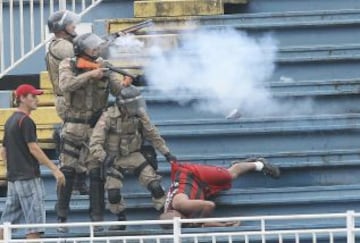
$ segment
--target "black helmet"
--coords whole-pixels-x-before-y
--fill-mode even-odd
[[[73,12],[66,10],[64,11],[59,11],[55,12],[49,16],[48,21],[48,26],[50,33],[56,33],[62,31],[64,31],[71,36],[74,37],[76,36],[76,33],[71,33],[67,32],[66,27],[66,26],[70,24],[75,23],[75,24],[80,22],[80,16]]]
[[[85,54],[85,50],[88,49],[93,49],[101,47],[104,43],[104,40],[97,35],[92,33],[85,33],[87,34],[83,34],[75,38],[73,42],[74,46],[74,52],[76,56],[83,55]],[[99,57],[90,57],[93,59],[97,59]]]

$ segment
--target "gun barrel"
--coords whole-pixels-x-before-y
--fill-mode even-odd
[[[126,28],[119,32],[128,33],[135,32],[141,29],[152,25],[153,23],[152,19],[149,19],[134,25]]]
[[[125,76],[131,77],[132,79],[136,79],[136,77],[135,76],[120,68],[111,66],[110,65],[105,67],[110,69],[109,70],[116,72]]]

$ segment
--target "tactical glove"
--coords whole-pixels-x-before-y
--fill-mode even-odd
[[[174,162],[178,161],[177,160],[177,159],[174,155],[169,152],[164,155],[164,156],[169,163]]]

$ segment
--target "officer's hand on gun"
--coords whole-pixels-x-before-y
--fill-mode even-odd
[[[93,78],[99,80],[103,78],[106,72],[106,71],[110,70],[107,68],[99,68],[89,71],[89,75]]]
[[[124,76],[123,80],[122,81],[122,85],[125,86],[130,86],[133,82],[133,78],[132,78],[128,76]]]
[[[177,160],[176,156],[175,156],[169,152],[164,155],[164,156],[169,163],[177,162]]]

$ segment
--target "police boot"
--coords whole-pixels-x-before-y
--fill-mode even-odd
[[[109,230],[112,231],[124,230],[126,229],[126,225],[113,225],[109,227]],[[125,211],[123,211],[118,214],[117,215],[117,221],[125,221],[127,220],[126,217]]]
[[[105,207],[104,196],[104,182],[101,178],[100,173],[100,168],[95,168],[90,170],[89,174],[90,180],[90,187],[91,189],[89,193],[90,203],[90,217],[93,222],[96,221],[103,221]],[[97,232],[103,231],[105,229],[101,226],[95,226],[94,229]]]
[[[86,172],[82,172],[84,173],[77,173],[75,179],[73,191],[73,194],[77,194],[79,193],[81,195],[88,195],[89,193],[89,189],[86,183]]]
[[[65,166],[59,169],[63,172],[66,181],[65,186],[59,187],[57,192],[58,198],[56,205],[56,210],[58,218],[58,223],[62,223],[66,222],[68,214],[69,209],[69,205],[71,197],[71,194],[74,182],[75,173],[75,169],[71,167]],[[68,231],[67,227],[60,226],[57,230],[58,232],[63,233],[67,233]]]

